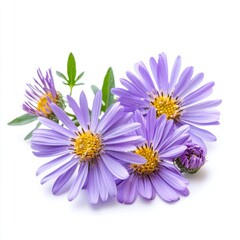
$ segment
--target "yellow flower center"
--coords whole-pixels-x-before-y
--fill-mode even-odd
[[[51,108],[50,108],[48,99],[49,99],[53,102],[56,102],[57,101],[56,97],[55,99],[49,91],[48,93],[44,94],[40,99],[37,105],[37,110],[45,114],[46,115],[50,115],[52,112]]]
[[[158,167],[160,160],[157,152],[153,150],[152,146],[148,147],[146,143],[145,145],[137,149],[133,152],[145,158],[148,161],[144,164],[132,164],[131,167],[140,174],[143,175],[148,175],[155,171]]]
[[[172,119],[176,120],[180,115],[180,111],[179,102],[175,99],[168,95],[167,96],[161,95],[158,94],[158,95],[154,97],[155,98],[151,101],[151,105],[155,107],[157,117],[162,116],[160,115],[165,114],[168,120],[171,119]]]
[[[94,134],[90,131],[85,132],[84,130],[83,132],[78,134],[77,138],[71,140],[73,141],[74,152],[80,157],[81,161],[84,161],[92,159],[98,157],[102,148],[102,144],[100,136],[96,134]]]

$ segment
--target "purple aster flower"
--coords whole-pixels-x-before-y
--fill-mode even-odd
[[[76,115],[81,127],[76,127],[63,110],[54,103],[49,104],[52,110],[59,120],[63,123],[64,127],[46,118],[39,117],[39,121],[50,129],[39,129],[34,131],[31,144],[34,155],[41,157],[47,157],[54,156],[54,159],[40,167],[37,171],[37,175],[47,170],[55,168],[41,180],[42,184],[52,179],[56,179],[52,189],[53,194],[57,194],[73,176],[68,196],[69,201],[75,199],[82,188],[87,188],[90,203],[96,204],[100,198],[104,201],[108,199],[108,196],[116,196],[116,186],[115,179],[126,179],[129,175],[127,171],[120,162],[120,159],[129,163],[134,164],[144,163],[145,159],[138,155],[131,152],[135,149],[135,145],[145,140],[141,136],[131,135],[132,132],[140,127],[140,124],[135,122],[129,122],[132,117],[132,113],[125,113],[123,107],[116,103],[109,108],[99,121],[99,117],[101,110],[102,98],[102,94],[99,90],[94,99],[90,118],[89,114],[88,103],[84,91],[80,95],[80,108],[72,97],[68,96],[68,102],[70,107]]]
[[[188,144],[190,143],[186,144],[187,148],[183,154],[175,160],[175,163],[179,168],[182,172],[192,173],[196,173],[205,163],[206,159],[206,154],[204,150],[199,146],[195,144],[192,143]]]
[[[53,119],[55,119],[54,115],[49,105],[52,102],[56,103],[59,106],[63,109],[65,108],[65,104],[62,98],[62,97],[61,93],[56,91],[53,78],[52,73],[50,69],[46,72],[46,76],[44,77],[40,69],[38,69],[37,72],[40,81],[35,80],[34,78],[35,84],[36,85],[27,84],[29,90],[26,90],[26,96],[28,100],[23,105],[23,110],[32,115],[41,116]]]
[[[204,74],[200,73],[193,77],[193,67],[187,67],[179,77],[181,62],[181,56],[177,57],[170,75],[168,73],[168,65],[166,56],[163,52],[159,57],[157,61],[153,58],[150,58],[150,66],[153,77],[150,74],[143,62],[136,64],[136,68],[137,76],[130,72],[125,73],[129,79],[122,79],[120,80],[122,84],[126,89],[116,88],[112,90],[112,93],[118,96],[120,102],[125,108],[129,112],[139,109],[144,115],[151,106],[155,107],[157,117],[158,117],[165,113],[168,119],[173,119],[176,126],[181,126],[187,124],[190,126],[190,132],[193,142],[205,148],[205,145],[203,141],[215,141],[216,137],[208,131],[201,128],[201,126],[211,125],[215,125],[219,124],[219,113],[214,107],[218,106],[221,102],[221,100],[205,100],[212,92],[214,82],[208,83],[200,87],[197,86],[203,81]]]
[[[164,200],[168,202],[173,202],[178,200],[180,195],[186,196],[190,193],[187,188],[188,181],[182,176],[177,167],[173,164],[173,160],[184,152],[186,148],[185,144],[189,137],[189,126],[186,125],[174,130],[173,120],[167,121],[166,116],[162,115],[157,119],[155,118],[156,112],[155,108],[151,107],[145,118],[137,109],[133,119],[141,123],[141,128],[137,129],[135,134],[142,136],[146,139],[145,143],[139,145],[135,148],[134,153],[146,159],[146,163],[142,164],[128,164],[127,166],[130,176],[125,180],[119,181],[118,186],[118,193],[117,197],[119,202],[129,204],[134,202],[138,194],[145,199],[153,199],[156,193]]]

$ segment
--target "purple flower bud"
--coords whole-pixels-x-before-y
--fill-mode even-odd
[[[183,154],[175,160],[175,163],[179,168],[182,172],[186,172],[192,174],[197,172],[205,163],[206,158],[206,154],[203,149],[199,146],[191,143],[192,144],[187,144],[187,148]]]

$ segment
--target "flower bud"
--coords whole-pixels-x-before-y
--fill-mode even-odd
[[[197,172],[205,163],[206,158],[206,154],[203,149],[199,146],[191,143],[192,144],[187,144],[187,148],[183,154],[174,161],[174,162],[182,172],[186,172],[192,174]]]

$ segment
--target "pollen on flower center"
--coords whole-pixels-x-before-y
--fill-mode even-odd
[[[54,102],[56,102],[56,100],[49,91],[48,93],[44,94],[40,99],[38,102],[37,106],[37,110],[44,113],[46,115],[48,115],[52,113],[52,111],[50,107],[49,106],[48,101],[49,103],[48,99],[49,99]]]
[[[137,149],[133,152],[145,158],[148,161],[144,164],[132,164],[131,166],[134,170],[135,171],[142,175],[148,175],[155,171],[158,168],[158,164],[160,161],[159,157],[157,152],[153,150],[152,146],[148,147],[146,143],[145,145]]]
[[[171,98],[173,97],[169,95],[165,96],[162,93],[160,96],[159,92],[153,99],[151,102],[151,106],[154,106],[156,110],[157,117],[162,116],[160,115],[165,114],[168,120],[171,119],[172,119],[176,120],[180,115],[180,110],[179,101],[178,103],[177,99]]]
[[[78,134],[77,138],[71,140],[73,141],[74,153],[78,155],[80,157],[81,161],[84,161],[92,159],[98,157],[102,149],[102,142],[100,136],[96,134],[94,134],[90,131],[85,132],[84,130],[83,132]]]

